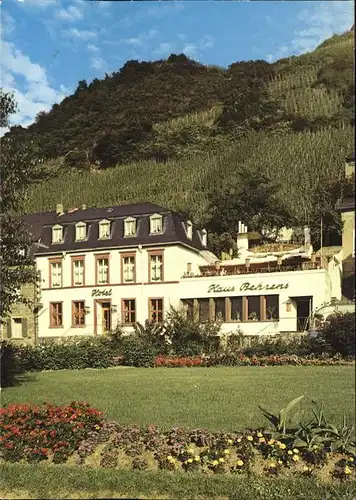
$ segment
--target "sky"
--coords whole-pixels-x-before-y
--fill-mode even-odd
[[[272,62],[277,59],[310,51],[327,38],[350,29],[353,23],[353,2],[348,0],[338,1],[225,1],[219,0],[169,1],[41,0],[0,0],[1,28],[0,71],[0,86],[13,93],[18,104],[18,112],[11,118],[11,124],[26,126],[33,122],[38,112],[50,110],[53,104],[58,102],[75,91],[79,80],[91,80],[120,69],[127,60],[155,60],[168,57],[172,53],[182,53],[202,63],[227,67],[235,61],[262,59]]]

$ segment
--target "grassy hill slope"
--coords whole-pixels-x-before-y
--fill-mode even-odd
[[[189,97],[180,102],[176,93],[171,97],[178,107],[157,116],[149,131],[131,146],[137,160],[103,170],[84,171],[74,168],[64,170],[58,159],[57,171],[61,174],[29,190],[23,209],[27,211],[48,210],[61,201],[68,209],[86,202],[90,207],[141,201],[151,201],[176,210],[189,211],[197,222],[205,223],[207,196],[224,178],[226,182],[234,178],[242,165],[263,170],[282,184],[280,196],[284,196],[300,223],[305,223],[315,212],[315,201],[319,188],[342,177],[345,157],[353,148],[354,140],[353,119],[354,93],[353,70],[353,32],[328,39],[312,53],[277,61],[273,66],[261,62],[235,63],[227,71],[197,66],[195,78],[198,83],[193,93],[203,88],[206,80],[208,88],[199,100],[196,92],[194,107]],[[147,108],[143,105],[147,95],[147,88],[142,98],[138,93],[135,98],[140,101],[141,110],[153,113],[154,102],[159,109],[159,101],[147,101]],[[65,125],[58,133],[67,134],[69,142],[75,144],[83,135],[71,136],[73,129]],[[235,97],[238,93],[243,94],[243,89],[251,90],[248,102],[239,102]],[[277,111],[265,120],[266,103]],[[153,153],[165,162],[158,162],[152,159]],[[83,99],[89,99],[87,91],[83,89]],[[47,129],[42,137],[47,137],[51,129]],[[252,110],[246,114],[244,104]],[[73,120],[80,118],[73,112]],[[189,68],[193,62],[184,62]],[[52,119],[50,112],[46,119]]]

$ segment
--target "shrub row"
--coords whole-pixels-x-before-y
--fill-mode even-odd
[[[350,358],[343,358],[337,355],[333,357],[326,356],[314,357],[316,356],[303,357],[292,355],[248,356],[240,354],[216,354],[218,355],[194,357],[164,356],[160,355],[155,358],[154,367],[183,367],[198,366],[202,367],[211,366],[276,366],[289,365],[312,366],[320,366],[343,365],[354,364],[354,359]]]
[[[355,444],[352,439],[354,429],[345,425],[340,429],[326,421],[322,409],[316,408],[313,420],[300,423],[294,427],[282,428],[283,419],[263,410],[270,420],[274,422],[273,430],[257,429],[240,432],[215,433],[202,429],[191,430],[175,427],[165,432],[152,425],[145,429],[137,426],[124,427],[115,422],[104,421],[100,411],[90,408],[89,403],[74,403],[63,407],[55,407],[48,404],[42,407],[33,407],[29,405],[12,405],[1,410],[1,422],[0,457],[6,461],[38,462],[44,460],[54,463],[66,462],[70,456],[72,463],[113,468],[129,467],[135,469],[159,468],[174,471],[198,471],[212,474],[250,472],[262,467],[264,473],[273,475],[288,471],[299,473],[309,476],[314,475],[328,462],[333,461],[332,476],[345,479],[355,473],[356,466]],[[285,417],[301,398],[297,398],[283,409]]]
[[[218,335],[220,327],[217,323],[197,324],[186,319],[182,313],[172,309],[163,324],[153,324],[148,322],[144,325],[136,324],[133,334],[126,337],[120,329],[105,337],[90,337],[70,339],[62,342],[53,342],[34,347],[14,345],[4,340],[1,345],[1,386],[12,385],[15,375],[28,371],[94,368],[104,368],[119,364],[138,367],[167,366],[214,366],[219,364],[235,366],[246,365],[309,364],[341,364],[332,358],[336,356],[347,358],[355,356],[355,314],[335,315],[322,325],[317,339],[306,336],[286,338],[246,339],[242,334],[229,336],[225,344]]]

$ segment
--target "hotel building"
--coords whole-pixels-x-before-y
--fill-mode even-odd
[[[170,306],[184,308],[188,317],[198,321],[218,320],[222,322],[221,332],[235,332],[239,329],[246,335],[274,334],[307,330],[314,312],[324,304],[341,298],[342,260],[338,254],[325,256],[313,253],[307,230],[304,243],[300,246],[284,242],[268,245],[256,245],[256,234],[248,232],[242,223],[238,237],[238,259],[220,260],[208,250],[207,232],[196,228],[179,214],[154,204],[144,203],[105,208],[74,209],[65,212],[60,204],[55,212],[25,216],[37,240],[34,250],[36,266],[40,273],[41,279],[36,316],[36,342],[82,335],[102,335],[118,326],[129,332],[135,322],[162,322]],[[10,327],[5,336],[12,338]],[[16,329],[16,337],[22,337]]]

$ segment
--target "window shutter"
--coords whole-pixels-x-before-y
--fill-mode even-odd
[[[11,338],[11,318],[7,320],[7,338]]]
[[[27,318],[22,318],[22,334],[23,338],[26,338],[27,336],[28,331],[27,327],[28,321],[27,323]]]

